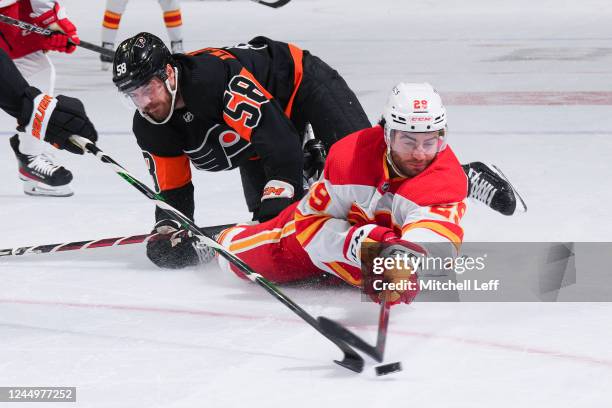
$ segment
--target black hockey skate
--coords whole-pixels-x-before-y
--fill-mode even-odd
[[[499,168],[493,165],[493,170],[485,164],[480,162],[473,162],[461,166],[468,177],[468,197],[472,198],[485,204],[494,210],[504,215],[513,215],[517,209],[517,202],[520,212],[526,212],[527,208],[522,198],[510,182],[503,174]]]
[[[63,197],[72,196],[73,192],[68,185],[72,180],[73,176],[71,172],[62,166],[55,165],[46,154],[32,155],[23,154],[19,150],[19,140],[18,135],[14,135],[10,140],[10,144],[16,156],[18,163],[19,178],[24,182],[24,190],[25,194],[39,196],[50,196]]]

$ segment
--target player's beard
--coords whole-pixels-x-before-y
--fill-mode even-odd
[[[165,91],[163,97],[153,103],[151,103],[144,109],[144,113],[156,120],[160,122],[168,116],[170,112],[170,106],[172,102],[170,93]]]
[[[434,154],[433,156],[425,155],[423,159],[419,159],[412,157],[403,158],[397,153],[391,150],[391,160],[393,160],[393,163],[402,174],[403,176],[408,177],[415,177],[426,169],[431,163],[435,159],[436,155]]]

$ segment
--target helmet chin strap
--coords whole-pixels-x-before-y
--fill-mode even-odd
[[[386,159],[389,164],[394,172],[399,176],[402,177],[407,178],[409,177],[404,174],[403,174],[395,164],[392,158],[391,153],[391,133],[390,135],[391,130],[388,126],[384,126],[384,138],[387,146],[386,153]]]
[[[166,118],[162,121],[157,121],[153,118],[144,112],[139,109],[139,112],[146,120],[155,125],[160,125],[164,124],[168,122],[172,116],[174,111],[179,78],[178,77],[178,71],[176,67],[173,68],[175,75],[175,89],[172,91],[168,77],[164,82],[167,89],[171,95],[171,103],[170,110]]]

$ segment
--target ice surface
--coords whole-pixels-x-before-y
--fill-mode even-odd
[[[77,407],[281,407],[343,406],[512,407],[602,407],[612,402],[611,304],[417,304],[392,309],[387,361],[402,360],[404,371],[378,379],[370,366],[359,376],[330,363],[340,353],[260,288],[220,272],[215,266],[174,271],[157,270],[145,258],[142,245],[133,246],[0,260],[0,385],[61,385],[78,387]],[[524,195],[530,211],[522,216],[502,217],[474,203],[463,220],[467,241],[609,241],[612,167],[612,46],[611,12],[607,1],[504,1],[295,0],[278,11],[245,1],[194,1],[182,3],[186,49],[235,44],[261,34],[298,44],[337,68],[356,92],[372,121],[378,118],[390,87],[399,80],[432,82],[449,104],[451,143],[462,161],[483,160],[499,165]],[[7,141],[0,144],[0,170],[6,176],[0,184],[1,248],[145,233],[152,227],[153,207],[142,196],[93,158],[56,154],[75,173],[75,196],[66,200],[25,197],[15,173],[15,163]],[[107,72],[100,72],[98,55],[81,48],[72,55],[52,55],[58,71],[57,91],[82,98],[100,133],[100,146],[143,180],[150,181],[131,132],[131,115],[118,100]],[[312,314],[340,319],[368,339],[375,339],[376,307],[360,302],[356,290],[291,286],[285,291]],[[197,221],[204,226],[248,219],[237,172],[210,174],[195,172]],[[145,29],[166,37],[157,1],[131,0],[121,24],[120,39]],[[98,43],[104,1],[63,1],[83,40]],[[8,115],[0,114],[0,134],[9,137],[14,126]],[[473,104],[483,94],[484,104]]]

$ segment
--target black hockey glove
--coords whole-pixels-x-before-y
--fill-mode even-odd
[[[24,106],[21,116],[18,121],[20,129],[37,138],[42,139],[60,149],[64,149],[76,154],[84,154],[83,150],[70,142],[69,138],[74,135],[81,136],[95,143],[98,137],[94,126],[88,118],[83,105],[79,99],[61,95],[55,98],[42,93],[34,87],[28,87],[25,92]]]
[[[294,201],[295,193],[295,188],[292,184],[285,181],[277,180],[270,180],[265,186],[263,192],[260,206],[255,213],[253,219],[260,222],[264,222],[273,218],[277,215]]]
[[[517,199],[515,190],[509,182],[485,164],[480,162],[473,162],[461,166],[468,177],[468,197],[472,198],[483,203],[492,209],[504,215],[513,215],[517,207]]]
[[[162,234],[169,234],[168,240],[161,240],[151,241],[147,243],[147,256],[153,263],[162,268],[178,269],[199,264],[204,264],[210,262],[214,257],[214,250],[202,243],[188,231],[181,229],[180,224],[174,220],[166,219],[158,222],[153,231]]]
[[[326,156],[326,150],[324,145],[319,139],[311,139],[306,142],[304,146],[304,175],[306,180],[318,180],[324,169]]]

